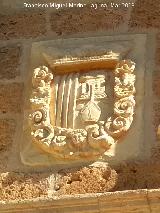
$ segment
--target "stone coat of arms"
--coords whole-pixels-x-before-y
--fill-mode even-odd
[[[72,58],[68,58],[53,60],[46,57],[48,63],[48,67],[44,66],[39,67],[34,70],[32,78],[32,93],[30,99],[31,110],[28,116],[28,122],[33,143],[43,151],[53,156],[59,161],[82,161],[95,159],[109,152],[109,151],[130,128],[133,119],[135,104],[134,93],[135,95],[135,76],[134,71],[135,67],[135,63],[130,60],[119,60],[115,53],[111,52],[105,55],[90,57]]]

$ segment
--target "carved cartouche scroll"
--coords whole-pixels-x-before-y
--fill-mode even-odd
[[[111,149],[112,145],[118,142],[121,137],[128,131],[132,123],[135,105],[134,95],[135,93],[135,76],[134,71],[135,67],[135,63],[130,60],[123,60],[118,62],[113,72],[114,80],[114,114],[105,121],[99,121],[100,114],[100,110],[94,99],[93,86],[90,91],[91,97],[81,111],[83,122],[91,122],[91,125],[88,125],[87,128],[80,129],[72,128],[64,128],[54,125],[53,120],[54,120],[51,109],[52,98],[51,83],[54,83],[54,79],[58,73],[54,74],[54,69],[52,70],[45,66],[42,66],[35,69],[33,73],[32,82],[33,87],[30,100],[32,113],[29,116],[29,123],[31,131],[32,140],[44,151],[51,154],[56,158],[60,160],[79,160],[92,159],[96,157],[99,157],[107,151]],[[71,72],[73,63],[65,61],[65,66],[62,62],[61,64]],[[77,65],[79,67],[83,67],[83,65]],[[82,61],[76,63],[80,64]],[[90,116],[89,114],[87,110],[89,110]]]

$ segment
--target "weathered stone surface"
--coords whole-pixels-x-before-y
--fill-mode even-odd
[[[158,33],[156,37],[156,42],[157,40],[156,45],[156,52],[155,61],[156,65],[158,65],[159,67],[160,63],[160,33]],[[160,70],[159,71],[160,73]]]
[[[114,191],[132,190],[143,189],[148,189],[159,188],[160,183],[159,176],[160,170],[159,166],[157,162],[157,158],[155,157],[153,161],[146,162],[142,162],[128,163],[115,168],[117,175],[117,180],[115,188],[114,186]]]
[[[1,204],[1,212],[10,212],[15,213],[19,210],[25,213],[31,212],[32,213],[41,213],[46,212],[50,213],[54,212],[61,213],[74,213],[78,212],[87,213],[96,213],[103,212],[101,213],[112,212],[127,212],[148,213],[150,212],[150,208],[147,197],[147,190],[139,190],[135,191],[128,191],[112,193],[94,194],[71,196],[65,196],[50,198],[49,200],[43,199],[39,200],[35,200],[26,202],[12,202],[12,204],[8,206]],[[158,200],[156,200],[156,204],[158,204]]]
[[[85,160],[87,155],[88,160],[100,156],[107,151],[110,152],[117,140],[117,138],[121,138],[129,130],[132,123],[135,106],[135,102],[134,98],[135,92],[135,75],[134,71],[135,67],[135,63],[130,60],[120,60],[109,75],[106,71],[107,68],[106,61],[109,66],[113,64],[114,55],[109,54],[102,57],[91,57],[83,59],[84,60],[77,58],[71,63],[70,57],[67,61],[64,58],[64,65],[60,60],[60,66],[66,66],[74,70],[78,69],[78,65],[83,65],[78,73],[73,73],[69,75],[64,75],[59,83],[59,76],[54,78],[51,70],[44,66],[35,69],[32,78],[32,92],[30,100],[30,105],[33,113],[29,115],[29,121],[31,129],[32,141],[36,141],[40,148],[58,158],[66,161],[66,157],[73,161],[80,160]],[[50,129],[47,136],[37,137],[37,135],[42,135],[46,128]],[[113,98],[108,98],[108,103],[105,99],[110,95],[111,97],[115,96],[116,98],[113,106],[112,106]],[[53,123],[49,112],[51,111],[55,121]],[[90,72],[84,73],[82,71],[82,67],[86,72],[87,66]],[[120,110],[123,105],[127,106],[124,111]],[[106,118],[112,115],[114,117],[108,121]],[[97,67],[98,71],[92,70],[92,66]],[[110,109],[108,105],[109,101],[114,110]],[[54,86],[51,89],[51,82],[52,78]],[[123,123],[119,129],[119,122]],[[112,83],[112,79],[115,78],[113,86]],[[55,61],[55,67],[59,61]],[[105,70],[101,70],[102,64]],[[52,112],[52,106],[54,108],[55,112]],[[55,104],[51,105],[53,99]],[[51,94],[53,89],[55,94]],[[52,122],[54,127],[50,127]],[[109,64],[110,58],[112,58],[111,62]],[[89,59],[90,63],[86,65]],[[97,60],[97,58],[99,62],[97,66]],[[115,57],[115,62],[118,60]]]
[[[14,112],[12,113],[17,113],[21,112],[21,110],[23,103],[22,97],[23,91],[23,84],[21,83],[11,83],[9,84],[1,84],[0,87],[0,113],[8,113]]]
[[[9,150],[11,147],[12,142],[14,137],[15,131],[15,122],[14,120],[4,119],[5,120],[1,119],[0,122],[0,152],[3,152]]]
[[[106,168],[89,168],[85,167],[79,170],[66,173],[64,172],[63,176],[62,176],[57,184],[57,189],[58,194],[77,194],[94,193],[98,193],[106,191],[112,191],[112,190],[116,184],[117,178],[117,176],[116,171],[108,167]]]
[[[158,189],[152,189],[154,190],[149,190],[148,193],[148,198],[150,206],[150,212],[157,213],[160,211],[160,201],[159,203],[160,195],[160,190]]]
[[[71,8],[64,10],[60,10],[56,12],[53,12],[50,19],[51,25],[52,30],[58,35],[67,35],[80,32],[82,33],[87,32],[91,32],[101,30],[113,30],[118,27],[125,22],[126,17],[127,13],[127,9],[123,8],[124,9],[120,8],[117,9],[113,8],[107,9],[109,8],[103,8],[99,7],[96,9],[90,7],[92,6],[87,6],[83,8]]]
[[[160,98],[160,70],[158,67],[153,73],[153,83],[152,81],[153,94],[158,98]]]
[[[110,193],[103,193],[105,194],[99,197],[99,206],[101,210],[100,212],[104,213],[109,212],[122,212],[133,213],[131,212],[138,213],[150,213],[150,210],[147,198],[147,190],[139,190],[135,191],[129,191]]]
[[[159,167],[160,157],[160,151],[157,147],[156,153],[152,157],[153,163],[147,163],[124,164],[116,168],[106,170],[106,173],[102,172],[102,169],[93,168],[93,169],[84,168],[78,171],[74,172],[65,173],[60,182],[60,189],[58,190],[62,196],[61,198],[53,197],[53,200],[49,199],[44,202],[33,200],[33,198],[46,197],[48,193],[48,182],[45,177],[43,178],[39,175],[16,173],[6,173],[1,175],[0,182],[0,201],[20,200],[24,203],[14,205],[8,203],[5,208],[10,208],[9,212],[37,212],[75,212],[123,212],[160,212],[160,193],[159,189],[160,185],[160,171]],[[114,29],[122,23],[121,19],[115,23],[115,26],[110,23],[112,15],[103,15],[109,19],[105,20],[94,10],[93,15],[89,13],[89,20],[87,20],[87,12],[80,12],[80,19],[77,13],[73,11],[73,17],[68,16],[69,12],[65,12],[66,16],[61,15],[60,11],[55,13],[60,15],[59,22],[64,27],[64,31],[58,25],[58,15],[56,15],[56,22],[55,27],[52,13],[52,29],[59,35],[63,35],[79,32],[85,32],[89,31]],[[153,6],[153,2],[145,1],[137,0],[138,9],[133,9],[132,17],[130,21],[130,27],[145,28],[151,28],[149,27],[159,28],[158,5],[159,1],[155,0]],[[4,84],[0,88],[0,112],[21,112],[22,96],[21,85],[18,90],[18,84],[11,84],[8,86]],[[16,70],[18,63],[19,51],[16,47],[8,49],[1,49],[6,55],[3,61],[0,57],[0,63],[1,69],[0,75],[1,80],[5,78],[10,79],[19,75],[19,70]],[[10,120],[0,121],[0,147],[0,160],[6,167],[7,161],[2,153],[8,153],[8,150],[12,143],[15,127],[14,121]],[[29,25],[29,21],[25,28],[29,28],[29,32],[25,31],[18,21],[14,26],[8,25],[10,30],[11,34],[5,29],[1,35],[3,39],[16,38],[25,36],[26,38],[39,35]],[[160,73],[158,69],[153,76],[153,91],[156,98],[160,98],[160,91],[159,87]],[[153,122],[155,126],[155,132],[160,122],[160,102],[154,103],[153,114]],[[88,192],[101,192],[101,195],[97,194],[91,195],[80,195],[71,197],[63,198],[63,194],[70,194],[85,193]],[[160,50],[159,43],[157,43],[156,58],[156,65],[160,65]],[[145,134],[146,129],[138,138],[147,144],[149,142],[143,140],[143,133]],[[143,111],[135,114],[136,120],[141,114],[144,118]],[[70,22],[65,27],[65,17],[69,17]],[[138,190],[138,189],[154,188],[159,190],[152,191],[148,190]],[[144,87],[140,87],[137,94],[136,101],[140,93]],[[139,103],[143,103],[143,99],[140,99],[137,105],[138,109],[140,107]],[[132,147],[128,146],[127,152],[132,152]],[[32,199],[31,204],[27,201],[24,202],[24,199]],[[15,58],[11,65],[9,59],[13,57]],[[131,138],[134,138],[134,130],[131,134]],[[22,28],[22,32],[18,29],[18,25]],[[136,58],[138,50],[132,58]],[[115,191],[111,193],[104,193],[107,191]],[[115,14],[112,19],[119,17]],[[141,65],[144,61],[141,63],[141,59],[138,59]],[[0,211],[4,212],[0,206]],[[128,189],[133,191],[127,192]],[[1,170],[1,162],[0,164],[0,172]],[[137,140],[132,140],[136,143]],[[81,25],[77,26],[79,22]],[[143,128],[143,123],[141,127]]]
[[[19,76],[20,72],[19,66],[20,62],[21,49],[20,45],[13,45],[11,46],[5,46],[0,48],[0,65],[1,69],[0,72],[0,79],[12,79],[18,76]]]
[[[14,120],[8,119],[1,119],[0,122],[0,172],[2,171],[6,171],[8,163],[8,160],[9,154],[11,150],[12,145],[14,138],[16,125]]]
[[[6,14],[0,14],[0,39],[4,39],[6,40],[14,38],[25,38],[36,37],[42,35],[44,35],[46,31],[46,26],[45,13],[44,11],[40,11],[34,10],[35,11],[27,10],[22,10],[18,11],[11,12],[13,13],[6,12]]]
[[[31,198],[42,197],[47,196],[47,192],[49,184],[47,178],[48,177],[44,174],[31,174],[17,173],[11,172],[13,173],[2,173],[0,177],[0,199],[4,201],[14,200],[33,199]]]
[[[153,122],[152,120],[155,130],[156,133],[157,131],[158,126],[160,123],[160,102],[155,102],[153,105]]]
[[[24,165],[53,165],[58,168],[60,163],[65,167],[78,163],[89,161],[98,161],[101,157],[105,162],[114,159],[117,163],[132,156],[139,155],[143,156],[141,148],[144,135],[143,130],[143,111],[144,85],[144,70],[140,65],[144,55],[143,50],[145,42],[144,36],[134,35],[126,35],[122,41],[115,37],[116,45],[112,37],[99,37],[77,38],[39,42],[33,43],[32,48],[32,62],[33,70],[30,74],[30,87],[26,90],[30,92],[28,99],[28,103],[25,107],[25,112],[24,126],[26,130],[23,135],[23,146],[21,149],[21,159]],[[118,57],[128,53],[131,43],[134,42],[134,47],[130,53],[129,57],[133,57],[138,62],[135,69],[135,63],[130,60],[118,60]],[[38,66],[38,62],[42,63],[46,58],[42,56],[47,55],[49,59],[47,62],[50,66]],[[136,89],[139,92],[135,103]],[[65,76],[68,71],[70,76]],[[43,153],[38,153],[40,148]],[[47,156],[51,158],[48,162]],[[124,143],[119,143],[122,139]],[[132,151],[127,152],[128,148]],[[113,40],[108,42],[109,38]],[[136,108],[135,104],[140,106]],[[38,145],[33,147],[33,144]]]
[[[147,162],[135,162],[118,165],[117,167],[97,168],[96,167],[90,168],[85,167],[76,170],[60,171],[60,177],[56,184],[56,193],[61,194],[74,194],[97,193],[103,193],[108,191],[112,192],[128,190],[149,189],[155,189],[159,188],[160,184],[160,170],[158,161],[156,161],[160,158],[154,155],[154,160]]]
[[[153,0],[155,1],[147,0],[137,0],[135,4],[131,13],[131,16],[129,24],[130,29],[135,28],[158,28],[159,30],[160,26],[160,17],[159,15],[160,11],[160,7],[159,0]]]

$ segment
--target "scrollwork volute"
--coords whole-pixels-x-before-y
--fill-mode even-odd
[[[51,70],[44,66],[39,67],[35,69],[33,73],[32,82],[33,88],[31,98],[30,97],[31,109],[32,111],[29,116],[29,123],[31,130],[31,135],[34,142],[42,149],[46,152],[52,154],[59,159],[66,159],[71,160],[82,159],[86,159],[100,156],[110,149],[114,143],[118,142],[119,138],[127,132],[132,124],[135,107],[135,101],[134,97],[135,93],[135,76],[134,71],[135,67],[135,63],[130,60],[123,60],[118,63],[115,70],[113,70],[114,80],[114,105],[113,116],[108,118],[105,122],[98,122],[96,124],[89,126],[85,129],[81,129],[63,128],[56,126],[51,125],[50,111],[51,95],[51,83],[54,78],[54,75]]]

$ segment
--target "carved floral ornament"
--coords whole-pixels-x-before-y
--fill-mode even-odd
[[[121,137],[128,131],[132,123],[135,105],[134,95],[135,93],[135,76],[134,71],[135,67],[135,63],[130,60],[117,61],[115,68],[112,72],[114,76],[114,106],[113,115],[103,122],[98,120],[99,107],[96,104],[94,100],[94,94],[92,93],[90,101],[86,105],[83,111],[88,112],[87,110],[93,110],[92,116],[88,120],[96,121],[87,126],[87,128],[80,129],[72,128],[64,128],[54,125],[52,121],[51,103],[53,102],[51,92],[51,84],[54,84],[54,78],[58,75],[56,74],[64,69],[69,72],[73,72],[72,65],[74,65],[74,69],[78,65],[77,71],[81,65],[80,73],[83,70],[82,67],[87,67],[86,61],[92,65],[87,68],[95,67],[94,62],[99,62],[98,67],[102,68],[100,65],[108,66],[104,63],[106,62],[105,56],[101,57],[94,57],[82,60],[72,59],[60,60],[54,63],[55,67],[50,68],[43,66],[34,69],[32,80],[33,89],[30,100],[31,106],[31,112],[28,119],[31,131],[32,141],[38,145],[41,149],[57,158],[61,160],[67,159],[68,160],[90,159],[99,157],[107,151],[111,149],[112,145],[118,142]],[[58,69],[61,64],[63,69]],[[107,58],[108,61],[111,60]]]

